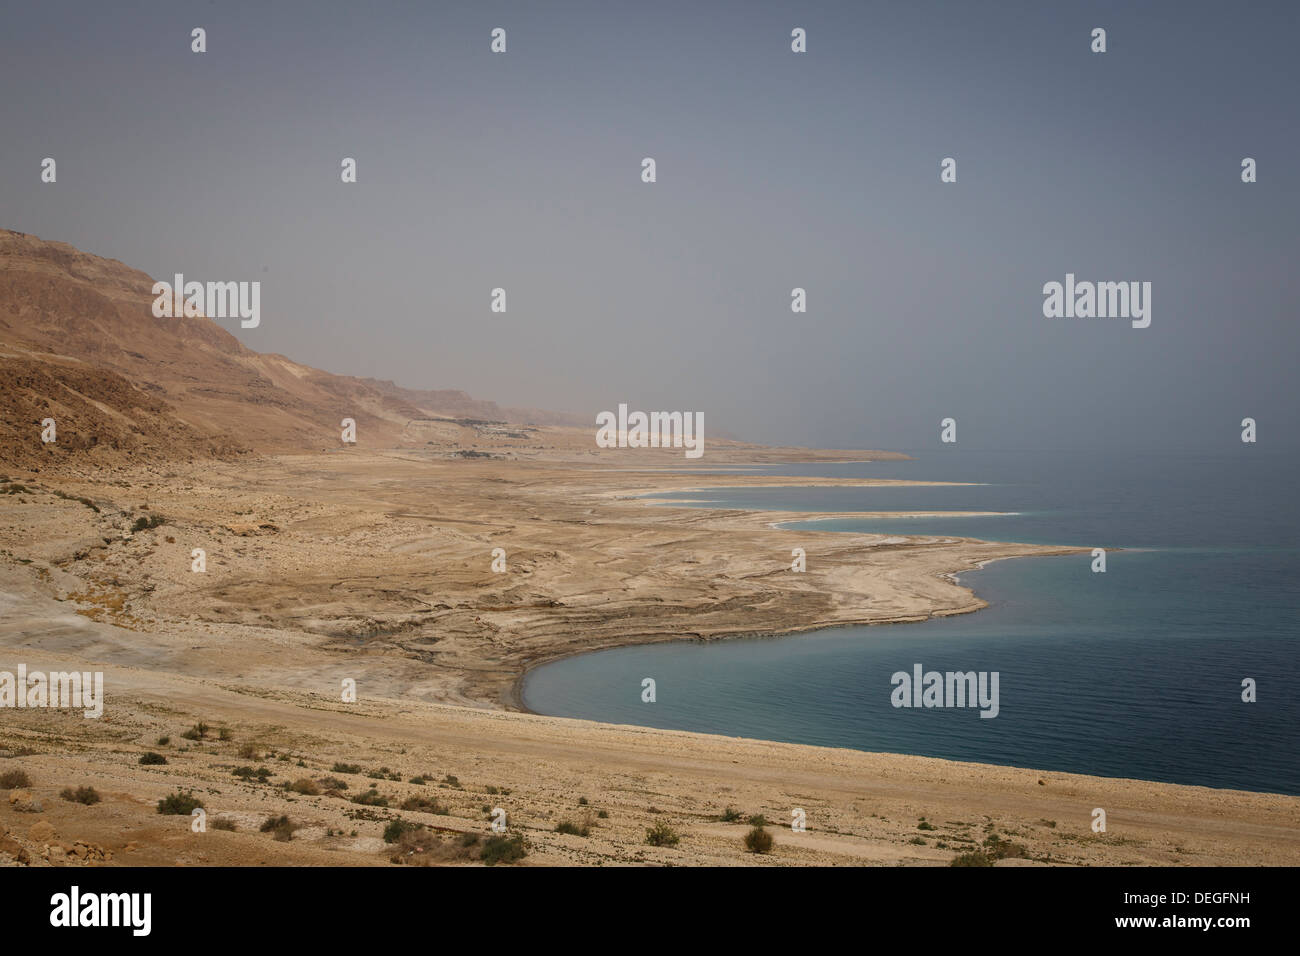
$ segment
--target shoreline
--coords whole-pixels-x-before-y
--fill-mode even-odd
[[[511,831],[525,837],[530,865],[945,866],[995,833],[1019,849],[996,866],[1252,866],[1300,864],[1300,799],[1279,795],[916,757],[385,699],[348,709],[289,691],[266,696],[179,681],[174,676],[138,672],[109,676],[129,681],[118,702],[132,711],[133,739],[88,746],[83,734],[65,722],[67,743],[48,753],[10,755],[2,765],[25,768],[34,781],[29,793],[47,808],[36,818],[0,803],[0,852],[26,851],[32,861],[57,864],[51,849],[75,838],[111,854],[105,865],[388,865],[393,851],[380,836],[386,820],[399,817],[451,835],[486,832],[481,805],[507,807]],[[445,809],[438,814],[411,810],[359,818],[346,793],[286,794],[279,778],[266,783],[231,780],[242,747],[255,747],[284,782],[329,772],[348,778],[354,791],[373,787],[394,801],[433,795]],[[176,787],[201,792],[211,818],[230,822],[232,831],[192,836],[188,820],[157,816],[153,804]],[[723,820],[727,806],[776,820],[774,854],[760,858],[742,851],[746,823]],[[215,726],[230,728],[232,739],[158,748],[152,739],[190,722],[195,706]],[[0,746],[49,739],[40,716],[27,710],[0,729]],[[577,794],[603,813],[588,836],[557,832],[557,821],[574,819]],[[57,799],[58,787],[77,782],[96,786],[105,800],[90,810]],[[257,831],[268,814],[286,814],[302,828],[286,844]],[[650,824],[671,826],[682,838],[675,847],[647,847],[643,835]],[[781,826],[793,805],[807,810],[808,831],[797,835]],[[136,753],[163,749],[168,767],[136,767]],[[1091,807],[1107,808],[1111,832],[1091,833]],[[35,821],[50,823],[58,833],[43,844],[26,835]],[[375,779],[365,771],[381,764],[395,773]],[[933,829],[918,843],[918,820],[931,820]],[[408,775],[434,776],[419,787]],[[445,771],[455,783],[436,784]],[[361,764],[339,771],[338,761]]]
[[[653,644],[700,643],[751,639],[776,640],[788,637],[842,628],[898,626],[925,622],[937,618],[958,616],[977,613],[990,605],[971,588],[966,588],[974,599],[971,606],[920,616],[846,623],[814,624],[777,631],[756,631],[745,633],[734,633],[714,638],[685,637],[675,640],[654,640],[646,641],[631,639],[626,642],[588,649],[573,649],[562,653],[528,662],[512,683],[511,695],[515,710],[519,712],[558,719],[582,719],[540,713],[528,707],[523,700],[523,685],[530,673],[537,668],[571,658],[629,647],[645,647]],[[1019,555],[1007,555],[982,560],[972,567],[941,573],[960,586],[958,575],[971,573],[995,562],[1043,557],[1063,557],[1086,549],[1067,549],[1059,551]],[[704,731],[692,731],[708,734]]]
[[[542,864],[947,865],[975,826],[997,825],[1026,846],[1027,857],[998,865],[1051,865],[1300,862],[1300,798],[594,722],[535,714],[523,704],[523,680],[540,664],[610,647],[686,640],[769,639],[842,626],[913,622],[979,610],[988,602],[953,577],[1010,557],[1079,554],[1087,548],[1002,544],[963,538],[779,530],[782,513],[655,506],[628,496],[629,475],[576,470],[570,462],[414,460],[401,455],[339,454],[139,468],[106,476],[13,476],[28,488],[0,497],[0,656],[8,661],[87,661],[110,674],[111,724],[28,710],[0,722],[0,764],[27,767],[55,828],[113,849],[116,863],[209,865],[263,862],[269,838],[255,831],[267,812],[286,813],[311,827],[271,852],[299,862],[387,865],[382,822],[360,822],[347,796],[376,784],[396,805],[420,791],[392,777],[358,781],[343,795],[298,796],[282,788],[303,775],[328,779],[335,763],[398,768],[400,777],[458,775],[462,783],[438,785],[451,816],[400,815],[468,832],[483,830],[482,804],[506,804]],[[152,812],[157,799],[177,785],[203,788],[214,811],[238,821],[239,831],[192,842]],[[809,836],[778,835],[777,854],[764,862],[737,850],[742,832],[717,820],[726,804],[784,819],[792,805],[809,809]],[[284,757],[274,787],[230,778],[245,749]],[[554,832],[580,794],[610,814],[588,838]],[[59,788],[84,782],[105,790],[103,809],[76,810],[58,800]],[[664,820],[684,834],[679,850],[644,846],[645,828]],[[1087,828],[1092,806],[1113,807],[1119,839],[1097,839]],[[0,805],[0,824],[33,855],[42,849],[21,836],[34,820]],[[233,738],[186,744],[180,732],[197,721],[231,729]],[[169,735],[168,767],[137,766],[138,756]],[[787,575],[792,536],[809,552],[808,573]],[[914,820],[927,814],[944,832],[918,846]],[[700,476],[662,475],[656,488],[700,487]],[[357,681],[358,703],[339,703],[341,677]],[[207,575],[191,573],[190,552],[207,548]],[[490,571],[490,551],[507,551],[507,574]],[[789,483],[725,475],[722,486]],[[131,533],[138,517],[157,514],[162,525]]]
[[[712,640],[774,639],[838,628],[919,623],[935,618],[975,613],[989,606],[973,589],[961,586],[957,575],[978,570],[995,561],[1082,553],[1088,549],[1073,546],[1031,545],[1054,550],[1001,556],[980,560],[973,567],[941,572],[947,578],[968,592],[972,600],[969,606],[922,616],[912,616],[856,622],[817,623],[780,630],[758,630],[748,633],[734,633],[714,638],[682,637],[679,641],[643,640],[632,637],[627,641],[597,648],[574,649],[528,661],[512,682],[509,693],[510,708],[531,715],[575,719],[542,714],[529,708],[524,701],[523,686],[531,672],[536,668],[574,657],[627,647],[646,646],[657,643],[701,643]],[[920,518],[1012,516],[1019,512],[935,511],[847,512],[791,512],[783,510],[762,511],[730,508],[706,501],[655,498],[666,489],[658,488],[644,494],[635,494],[631,498],[647,507],[671,507],[689,504],[698,511],[728,513],[757,517],[767,514],[805,514],[809,517],[793,519],[787,517],[767,522],[766,526],[772,530],[791,533],[803,530],[784,527],[796,521],[816,522],[862,517]],[[986,483],[898,479],[831,479],[831,487],[948,486],[980,486]],[[756,486],[771,488],[828,487],[825,482],[815,477],[806,482]],[[753,485],[709,485],[695,488],[675,489],[684,493],[732,488],[757,487]],[[1017,544],[1013,542],[991,542],[980,539],[962,539],[987,544]],[[835,531],[813,533],[858,534],[864,533]],[[621,493],[607,493],[623,500]],[[934,537],[901,535],[897,537]]]

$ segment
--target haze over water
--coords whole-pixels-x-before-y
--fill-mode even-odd
[[[1300,513],[1292,494],[1295,460],[1246,445],[1241,451],[1204,455],[1136,455],[1102,463],[1086,454],[1020,452],[917,452],[918,461],[764,468],[764,473],[976,481],[988,484],[955,488],[827,488],[719,489],[676,496],[722,507],[823,511],[919,509],[1015,511],[1019,514],[987,518],[850,519],[792,525],[790,547],[805,546],[810,567],[817,561],[817,540],[799,537],[801,527],[829,531],[934,534],[1111,548],[1105,574],[1092,573],[1090,555],[1004,560],[961,578],[991,605],[978,613],[912,624],[841,628],[785,637],[623,648],[567,659],[535,669],[525,682],[524,703],[540,713],[731,735],[1179,783],[1300,794],[1296,687],[1300,679]],[[891,675],[920,663],[926,671],[999,671],[1001,709],[996,719],[980,719],[977,709],[896,709],[890,705]],[[1248,676],[1258,683],[1258,702],[1241,702],[1241,681]],[[641,703],[641,679],[657,681],[657,702]]]

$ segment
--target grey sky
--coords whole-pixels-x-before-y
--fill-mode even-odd
[[[164,277],[263,281],[261,328],[222,323],[248,345],[334,371],[592,415],[626,401],[634,408],[704,411],[708,428],[767,442],[913,449],[937,446],[940,418],[954,416],[967,447],[1239,448],[1240,419],[1256,417],[1263,445],[1297,446],[1298,250],[1296,5],[1287,3],[276,3],[10,4],[0,34],[0,225],[72,244]],[[1123,320],[1043,318],[1041,286],[1070,272],[1089,280],[1150,280],[1153,324],[1139,331]],[[359,184],[340,183],[342,157],[358,159]],[[807,28],[809,53],[790,53],[790,29]],[[507,288],[509,312],[490,314],[489,291]],[[790,313],[792,287],[808,289],[809,313]],[[939,161],[957,158],[958,183],[939,183]],[[507,29],[508,53],[489,53],[489,30]],[[58,184],[39,182],[42,157],[57,158]],[[208,53],[189,52],[192,27],[208,29]],[[1244,156],[1259,161],[1259,183],[1239,181]],[[1089,32],[1105,27],[1109,52],[1091,54]],[[657,159],[658,183],[640,183],[643,156]]]

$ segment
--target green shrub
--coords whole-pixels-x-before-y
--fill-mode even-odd
[[[290,783],[286,784],[286,789],[304,795],[318,795],[320,790],[316,782],[309,778],[300,778]]]
[[[723,812],[719,818],[721,822],[736,822],[742,818],[742,813],[738,810],[732,807],[727,807]]]
[[[664,822],[660,821],[646,830],[645,843],[656,847],[675,846],[680,842],[680,836]]]
[[[331,772],[335,773],[358,774],[362,773],[362,769],[360,765],[335,762],[331,768]]]
[[[75,791],[70,787],[63,790],[60,795],[65,800],[71,802],[76,802],[87,806],[95,804],[101,801],[101,797],[94,788],[85,786],[79,786]]]
[[[1010,841],[1003,840],[995,834],[991,834],[984,840],[985,853],[993,860],[1011,858],[1023,858],[1027,856],[1027,851],[1023,846]]]
[[[413,795],[405,799],[400,805],[400,809],[408,811],[421,811],[441,815],[448,815],[450,811],[435,799],[430,799],[420,795]]]
[[[395,843],[399,841],[404,833],[415,830],[422,829],[421,825],[398,819],[394,819],[389,822],[383,833],[383,838],[386,843]]]
[[[194,809],[201,808],[205,805],[189,791],[179,791],[162,799],[158,803],[158,813],[170,815],[190,815]]]
[[[557,824],[555,828],[555,832],[583,837],[589,837],[591,829],[590,824],[585,822],[579,823],[568,820],[564,820]]]
[[[774,841],[770,833],[762,827],[756,826],[744,836],[743,841],[747,850],[756,854],[765,854],[771,851]]]
[[[167,764],[167,760],[165,756],[154,752],[147,752],[140,756],[138,763],[141,765],[163,765]]]
[[[0,774],[0,788],[5,790],[23,788],[27,788],[32,786],[31,780],[23,770],[17,770]]]
[[[286,842],[290,841],[295,830],[300,829],[299,825],[295,824],[285,815],[271,816],[260,826],[259,830],[264,833],[268,832],[272,834],[274,839],[280,842]]]
[[[182,734],[183,738],[189,740],[201,740],[205,738],[206,734],[210,728],[207,724],[201,721]]]
[[[516,834],[509,837],[495,833],[484,841],[480,854],[480,859],[488,866],[498,863],[511,863],[516,862],[528,854],[522,835]]]
[[[369,806],[388,807],[388,799],[380,794],[373,787],[366,792],[355,796],[351,798],[351,802],[358,805]]]
[[[979,851],[971,851],[960,855],[956,857],[950,862],[950,866],[957,867],[988,867],[993,866],[993,860],[985,854]]]

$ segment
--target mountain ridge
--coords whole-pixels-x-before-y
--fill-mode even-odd
[[[409,389],[390,381],[337,374],[298,363],[284,355],[251,350],[209,317],[154,317],[153,279],[141,270],[61,243],[6,229],[0,231],[0,392],[8,413],[0,424],[0,460],[21,465],[58,462],[62,456],[88,452],[103,462],[119,453],[146,460],[319,450],[339,445],[342,419],[355,420],[358,446],[429,445],[431,425],[466,419],[531,426],[587,424],[587,420],[563,413],[505,407],[454,389]],[[455,428],[434,429],[440,439],[462,444],[475,433],[456,434]],[[54,418],[57,441],[41,442],[42,422]]]

